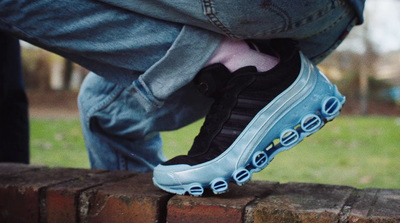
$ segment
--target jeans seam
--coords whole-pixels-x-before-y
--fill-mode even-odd
[[[276,30],[277,31],[269,32],[271,34],[282,32],[284,32],[290,29],[290,24],[292,24],[291,18],[285,10],[284,10],[280,7],[274,4],[273,4],[269,1],[263,1],[260,6],[264,9],[266,10],[273,11],[277,16],[281,17],[285,24],[280,28],[274,30]]]
[[[203,0],[204,13],[207,17],[210,22],[228,36],[232,38],[239,39],[240,39],[240,37],[231,32],[223,23],[218,17],[215,12],[214,8],[213,8],[211,0]]]
[[[137,80],[133,82],[133,84],[129,88],[129,92],[138,99],[139,102],[144,108],[147,112],[151,112],[156,109],[161,107],[162,106],[164,102],[159,100],[153,95],[151,91],[143,80],[141,75]]]
[[[328,14],[333,10],[338,8],[339,7],[344,6],[347,8],[346,11],[350,8],[348,4],[344,4],[342,0],[332,0],[330,4],[326,7],[323,9],[317,11],[312,14],[305,17],[294,22],[292,22],[290,18],[288,18],[289,20],[288,24],[282,27],[279,27],[273,30],[271,30],[267,32],[261,32],[257,34],[253,35],[256,37],[257,36],[263,36],[267,35],[276,34],[282,32],[292,31],[307,25],[307,24],[311,23]],[[275,6],[276,8],[280,8],[272,4],[268,5],[271,6]],[[306,38],[308,37],[303,37]]]
[[[284,24],[281,26],[271,30],[255,33],[251,38],[255,38],[258,36],[262,37],[267,35],[271,35],[279,33],[284,32],[295,30],[315,21],[324,16],[328,14],[333,10],[339,7],[344,6],[347,8],[346,11],[350,8],[348,4],[346,4],[344,0],[331,0],[331,3],[327,5],[324,9],[320,9],[312,14],[305,17],[294,22],[292,20],[285,10],[267,0],[265,0],[261,3],[261,7],[265,9],[273,12],[284,20]],[[232,38],[239,39],[244,39],[249,37],[247,36],[233,33],[221,20],[216,13],[213,5],[212,0],[203,0],[204,13],[212,24],[218,28],[226,35]]]
[[[313,36],[320,35],[320,34],[325,32],[331,29],[335,26],[346,17],[349,13],[350,11],[351,13],[351,9],[350,7],[346,7],[343,12],[343,14],[330,25],[324,29],[318,32],[313,34],[314,35],[307,36],[304,38],[309,38]]]

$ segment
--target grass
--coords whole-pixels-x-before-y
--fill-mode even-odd
[[[86,168],[90,168],[88,158],[83,139],[79,120],[54,120],[32,119],[30,121],[30,149],[31,163],[33,164],[44,165],[52,167],[59,166],[63,167]]]
[[[400,134],[400,119],[391,117],[365,117],[341,116],[318,132],[291,150],[277,155],[271,164],[264,170],[254,175],[253,179],[276,181],[283,183],[291,181],[320,183],[342,185],[347,185],[359,188],[376,187],[400,189]],[[79,120],[67,121],[55,121],[32,119],[31,124],[31,163],[51,166],[58,166],[84,168],[90,168],[81,133]],[[191,125],[176,131],[163,133],[164,145],[164,151],[167,157],[171,158],[177,155],[186,154],[192,143],[193,139],[197,134],[202,123],[197,122]]]

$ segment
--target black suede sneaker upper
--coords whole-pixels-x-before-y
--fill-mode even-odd
[[[257,72],[256,67],[245,67],[231,73],[221,64],[215,64],[202,69],[197,76],[195,80],[199,85],[200,89],[215,100],[198,135],[195,139],[192,147],[187,155],[176,157],[162,164],[169,165],[183,164],[194,165],[206,162],[215,158],[225,151],[235,140],[259,111],[267,105],[276,97],[290,86],[295,81],[299,74],[300,70],[300,56],[298,51],[290,44],[287,46],[280,44],[278,51],[280,58],[280,62],[272,69],[266,72]]]

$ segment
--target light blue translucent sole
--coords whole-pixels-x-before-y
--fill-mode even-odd
[[[300,76],[291,87],[282,93],[261,111],[250,123],[234,143],[222,154],[215,159],[195,166],[183,165],[157,166],[154,171],[153,181],[156,186],[168,192],[182,195],[187,193],[193,196],[201,196],[206,188],[211,189],[215,195],[228,191],[228,182],[234,182],[238,185],[242,185],[250,180],[253,173],[263,170],[278,153],[291,149],[305,138],[320,130],[326,123],[338,116],[346,98],[340,94],[336,86],[332,85],[321,72],[312,65],[302,54],[302,67]]]

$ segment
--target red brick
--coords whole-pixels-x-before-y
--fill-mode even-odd
[[[55,222],[59,223],[66,222],[78,222],[79,208],[78,206],[80,193],[90,188],[101,185],[108,182],[114,182],[133,175],[135,174],[133,172],[123,171],[106,172],[104,171],[93,171],[75,180],[53,186],[46,189],[46,208],[47,222]]]
[[[71,180],[85,174],[88,170],[68,169],[62,169],[58,168],[54,169],[42,168],[33,171],[23,172],[18,174],[1,176],[0,187],[0,222],[17,222],[21,223],[26,222],[38,222],[40,219],[40,212],[44,201],[41,196],[43,189],[51,185]]]
[[[36,169],[43,168],[42,166],[37,166],[24,164],[18,163],[0,163],[0,179],[1,181],[1,177],[7,175],[12,175],[23,172],[27,171],[31,171]]]
[[[351,210],[349,216],[349,222],[367,222],[368,220],[368,214],[369,210],[373,204],[378,191],[378,189],[364,189],[366,190],[361,190],[358,195],[358,198],[354,203],[351,208]]]
[[[200,198],[185,196],[174,196],[164,192],[153,186],[151,179],[152,174],[143,174],[123,171],[111,172],[100,170],[67,169],[38,167],[20,164],[0,163],[0,222],[124,222],[205,222],[354,222],[363,223],[400,222],[400,190],[380,189],[370,189],[358,190],[349,187],[300,183],[279,184],[270,182],[251,182],[242,187],[230,184],[230,192],[220,195],[212,195],[208,194]]]
[[[400,190],[380,189],[366,189],[360,192],[359,199],[354,204],[350,213],[349,222],[365,223],[396,222],[400,222]]]
[[[168,201],[168,213],[167,220],[169,223],[180,222],[200,223],[211,222],[226,222],[228,223],[243,222],[247,205],[258,197],[271,193],[273,189],[278,183],[256,181],[252,181],[241,187],[234,184],[229,184],[230,191],[224,194],[218,195],[203,195],[203,197],[175,196]]]
[[[342,207],[343,207],[347,199],[354,189],[349,187],[345,187],[329,185],[324,185],[300,183],[281,184],[276,191],[275,191],[269,196],[260,200],[260,201],[253,205],[252,210],[253,215],[252,220],[255,222],[311,222],[338,222]]]
[[[90,191],[86,191],[82,194],[80,199],[81,211],[81,222],[116,222],[120,223],[129,222],[161,222],[165,221],[165,211],[167,202],[171,195],[155,187],[152,182],[152,174],[141,173],[130,178],[113,183],[103,185]]]
[[[375,204],[371,212],[371,216],[375,217],[379,217],[380,219],[393,221],[394,222],[400,222],[400,190],[380,189],[377,195],[377,199]]]

